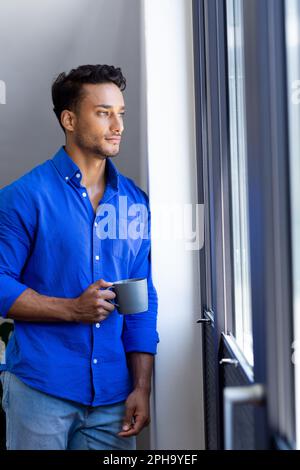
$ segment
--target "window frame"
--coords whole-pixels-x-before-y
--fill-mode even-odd
[[[285,19],[283,0],[253,0],[244,2],[244,12],[245,75],[247,122],[247,150],[248,158],[250,237],[252,301],[253,320],[254,380],[266,386],[266,414],[259,416],[257,426],[258,433],[257,440],[259,448],[267,448],[270,441],[276,448],[276,440],[278,436],[294,448],[295,436],[293,378],[291,356],[291,346],[293,334],[292,315],[291,241],[289,188],[288,147],[288,122],[286,82]]]
[[[254,362],[253,374],[254,382],[262,384],[266,391],[266,402],[256,415],[256,449],[281,448],[278,442],[284,442],[287,447],[293,448],[295,439],[293,370],[291,360],[292,327],[291,302],[292,297],[289,190],[287,106],[285,41],[283,0],[244,0],[243,11],[245,68],[246,132],[246,149],[248,169],[249,236],[250,246],[250,267]],[[200,100],[196,99],[197,133],[197,164],[200,201],[206,202],[205,224],[211,227],[210,233],[205,233],[205,248],[200,255],[202,309],[211,309],[213,313],[216,357],[224,333],[229,335],[233,331],[232,302],[232,257],[229,171],[230,173],[230,152],[228,127],[227,78],[225,44],[225,0],[193,0],[195,57],[200,57],[195,62],[195,89],[200,91]],[[219,418],[222,422],[222,399],[220,395]],[[211,299],[206,295],[211,286]],[[224,317],[225,308],[227,313],[227,322]],[[209,276],[207,270],[208,262],[210,266]]]

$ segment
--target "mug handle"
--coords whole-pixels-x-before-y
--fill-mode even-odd
[[[106,301],[117,307],[119,307],[119,304],[115,303],[114,302],[107,299]],[[107,289],[113,288],[112,289],[116,286],[113,285],[106,288]]]

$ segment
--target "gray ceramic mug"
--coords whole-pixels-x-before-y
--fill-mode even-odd
[[[117,309],[120,314],[125,314],[140,313],[148,310],[148,295],[147,278],[134,278],[130,279],[127,279],[114,282],[113,285],[108,287],[108,289],[113,289],[116,295],[115,299],[111,303],[115,305]]]

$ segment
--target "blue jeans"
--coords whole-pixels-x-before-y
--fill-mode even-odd
[[[8,450],[136,450],[136,440],[134,436],[128,438],[120,437],[116,434],[121,431],[125,410],[125,402],[95,407],[88,406],[51,396],[32,388],[25,384],[12,373],[5,371],[0,374],[3,391],[2,406],[6,414],[6,446]]]

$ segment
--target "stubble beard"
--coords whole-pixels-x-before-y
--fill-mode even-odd
[[[85,138],[82,134],[76,134],[75,138],[75,142],[78,147],[85,153],[92,154],[102,159],[106,159],[105,158],[117,156],[119,152],[119,148],[114,152],[108,152],[102,146],[95,142],[93,142],[93,139],[89,139]]]

